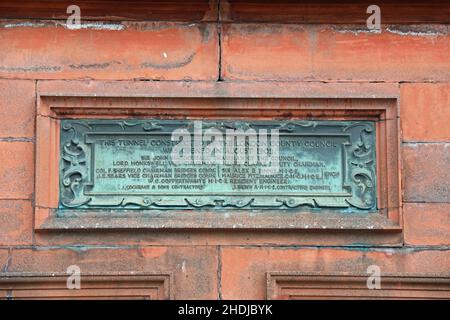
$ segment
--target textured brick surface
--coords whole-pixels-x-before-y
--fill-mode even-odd
[[[34,144],[30,142],[21,142],[17,141],[11,142],[0,141],[0,199],[30,199],[32,195],[34,186],[33,181],[34,168],[33,157]]]
[[[225,25],[223,28],[223,37],[222,46],[223,50],[222,59],[222,63],[223,79],[236,79],[249,80],[262,79],[283,79],[285,80],[313,78],[311,61],[312,59],[312,51],[307,30],[304,26],[278,25],[238,24],[236,25]]]
[[[402,84],[400,97],[401,109],[401,116],[403,135],[403,141],[439,141],[450,142],[450,127],[449,123],[450,115],[450,84],[429,84],[422,83],[418,84]]]
[[[0,249],[0,272],[4,272],[7,271],[8,264],[9,250],[10,249]]]
[[[46,248],[26,249],[13,249],[12,257],[8,272],[65,272],[70,265],[76,265],[80,267],[82,273],[98,273],[112,271],[136,271],[156,273],[161,272],[172,272],[176,289],[174,293],[174,299],[216,299],[218,295],[217,290],[217,249],[213,247],[184,247],[116,248],[105,248],[97,249],[82,247],[70,249],[50,249]]]
[[[0,200],[0,246],[21,245],[31,245],[32,241],[32,232],[33,210],[31,201],[10,200]]]
[[[17,80],[0,80],[0,118],[2,121],[0,128],[0,137],[25,137],[30,138],[34,136],[34,131],[35,97],[35,81]]]
[[[254,80],[271,79],[276,80],[287,79],[310,80],[367,80],[394,81],[407,80],[450,80],[450,61],[446,53],[450,48],[449,34],[446,27],[437,28],[428,35],[424,35],[414,29],[402,28],[385,30],[379,34],[366,32],[359,27],[267,24],[233,24],[224,26],[223,39],[223,75],[225,79]]]
[[[273,3],[258,11],[253,4],[237,5],[222,0],[220,18],[217,12],[217,2],[200,2],[194,12],[180,12],[172,8],[177,4],[158,5],[149,15],[160,22],[121,21],[118,16],[87,24],[80,30],[68,30],[59,22],[47,20],[0,20],[0,58],[0,238],[0,272],[66,272],[69,265],[78,265],[83,273],[100,273],[127,271],[173,274],[174,299],[264,299],[266,292],[266,274],[273,271],[366,273],[368,265],[378,265],[383,273],[402,275],[411,273],[434,276],[450,275],[450,58],[450,38],[448,25],[392,25],[377,34],[354,25],[299,24],[313,17],[328,20],[328,16],[316,6],[303,15],[303,10],[292,11],[291,6],[273,10]],[[318,113],[307,113],[318,105],[316,98],[331,106],[339,99],[346,99],[346,108],[355,109],[375,98],[400,99],[403,204],[392,202],[393,207],[403,206],[403,232],[355,232],[323,230],[263,231],[187,230],[139,232],[124,230],[33,232],[34,202],[44,210],[57,204],[56,171],[48,160],[59,144],[47,143],[50,137],[43,134],[39,138],[44,142],[36,176],[50,177],[34,195],[35,151],[35,106],[39,104],[42,118],[53,115],[49,110],[59,102],[51,97],[36,102],[35,92],[44,95],[54,93],[66,97],[61,105],[68,114],[78,107],[89,108],[108,100],[111,107],[161,113],[168,117],[202,117],[208,114],[221,118],[254,115],[266,119],[273,117],[316,117]],[[254,80],[262,84],[254,95],[268,98],[285,97],[283,104],[269,100],[254,102],[242,98],[254,85]],[[47,18],[55,15],[42,3],[39,12],[27,7],[33,16]],[[57,130],[57,119],[40,123],[46,133]],[[122,15],[131,19],[142,17],[143,13],[133,7]],[[162,93],[175,97],[189,97],[182,101],[170,99],[170,109],[161,97]],[[430,17],[442,22],[446,11],[442,10]],[[387,126],[396,122],[396,115],[389,112]],[[294,105],[299,97],[310,98],[305,104]],[[359,22],[356,7],[347,13]],[[204,99],[208,94],[219,98],[220,102]],[[388,139],[397,141],[396,132],[391,132]],[[104,105],[103,114],[111,114],[108,105]],[[83,94],[97,97],[77,100]],[[390,183],[398,177],[394,174],[385,181]],[[333,18],[340,21],[343,17],[332,12]],[[240,98],[229,103],[225,97]],[[262,19],[276,23],[258,23]],[[143,96],[154,97],[145,102]],[[169,11],[173,16],[164,19]]]
[[[60,25],[55,26],[51,23],[36,23],[31,27],[24,26],[12,27],[0,26],[0,46],[9,48],[0,52],[0,77],[52,79],[93,78],[98,79],[172,79],[215,80],[218,75],[217,32],[214,24],[141,23],[117,24],[87,28],[78,30],[70,30]]]
[[[264,299],[266,290],[266,272],[278,271],[319,272],[340,272],[365,273],[370,265],[376,265],[380,267],[382,273],[396,273],[443,274],[450,275],[450,250],[441,251],[405,249],[383,249],[373,250],[365,248],[352,250],[323,248],[249,248],[235,247],[222,249],[222,271],[221,275],[222,281],[222,295],[224,299]]]
[[[378,34],[363,32],[356,32],[351,28],[337,26],[318,30],[316,34],[317,38],[312,40],[315,52],[313,59],[314,76],[320,79],[368,80],[397,81],[414,80],[450,80],[450,61],[444,52],[450,49],[450,36],[446,27],[427,30],[418,30],[407,26],[399,27],[392,26]],[[423,35],[429,31],[431,35]]]
[[[403,145],[403,170],[404,200],[408,202],[450,202],[450,143],[410,143]]]
[[[405,239],[405,243],[409,245],[419,245],[424,246],[429,245],[446,246],[450,246],[450,203],[426,204],[428,203],[406,203],[404,206],[404,217]]]

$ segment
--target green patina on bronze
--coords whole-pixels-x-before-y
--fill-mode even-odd
[[[60,209],[194,209],[205,208],[264,209],[285,209],[302,207],[331,208],[353,212],[366,212],[376,210],[376,176],[375,129],[374,122],[366,121],[203,121],[203,129],[214,128],[224,133],[228,129],[253,129],[257,132],[262,129],[279,129],[279,141],[280,167],[276,175],[260,175],[261,164],[191,164],[175,165],[170,156],[173,146],[179,142],[170,140],[174,129],[184,128],[193,133],[194,121],[182,120],[92,120],[62,120],[61,126],[60,199]]]

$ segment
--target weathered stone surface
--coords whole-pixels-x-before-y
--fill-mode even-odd
[[[1,164],[0,169],[0,199],[31,199],[34,187],[33,181],[34,167],[33,158],[34,144],[31,142],[26,142],[16,141],[12,142],[6,141],[0,141],[0,160]]]
[[[9,249],[0,249],[0,272],[6,272],[8,268],[10,261]]]
[[[400,99],[400,104],[403,141],[436,142],[450,142],[450,126],[448,122],[450,118],[450,85],[443,83],[430,84],[430,83],[401,84]]]
[[[340,16],[333,7],[315,4],[304,14],[302,4],[279,5],[267,3],[258,8],[248,2],[220,1],[220,16],[217,11],[218,3],[199,0],[182,4],[189,9],[197,4],[193,12],[174,10],[175,2],[158,6],[155,10],[138,10],[157,6],[149,2],[128,8],[118,17],[122,9],[113,8],[103,11],[101,1],[92,1],[84,14],[106,12],[105,20],[87,22],[80,31],[64,28],[64,4],[55,4],[56,12],[45,3],[38,4],[39,10],[28,1],[16,6],[9,0],[0,15],[7,16],[14,10],[22,16],[29,14],[30,19],[0,21],[0,68],[0,211],[0,272],[66,272],[68,265],[79,265],[83,272],[103,273],[123,271],[173,273],[175,299],[266,298],[266,273],[274,271],[360,273],[365,274],[368,266],[377,264],[383,272],[401,276],[411,273],[436,277],[450,274],[449,206],[450,200],[449,116],[450,46],[448,24],[412,25],[408,23],[448,23],[448,10],[423,1],[408,5],[408,12],[402,14],[391,6],[382,8],[383,30],[379,34],[361,28],[367,16],[358,4]],[[374,117],[380,109],[380,100],[399,105],[401,114],[394,108],[385,114],[387,121],[380,124],[394,129],[398,119],[402,126],[401,163],[402,191],[397,190],[398,177],[395,170],[384,175],[381,188],[389,198],[382,204],[394,210],[392,216],[402,218],[403,230],[398,226],[382,225],[382,230],[365,230],[375,225],[355,220],[330,219],[311,228],[316,220],[306,214],[300,225],[302,229],[279,230],[292,219],[272,220],[259,217],[261,225],[277,226],[278,230],[231,228],[239,220],[232,216],[217,219],[210,213],[205,219],[201,230],[186,229],[187,215],[175,221],[173,229],[136,230],[141,221],[116,218],[108,220],[109,230],[83,219],[70,233],[62,222],[57,230],[38,229],[58,202],[57,175],[51,173],[56,144],[49,143],[51,134],[35,137],[35,106],[46,123],[41,122],[42,132],[58,132],[58,121],[50,106],[57,107],[68,117],[82,116],[85,109],[96,109],[89,115],[139,117],[238,119],[252,117],[260,120],[283,119],[341,119]],[[399,131],[393,129],[377,147],[384,150],[388,142],[397,144]],[[397,164],[397,149],[377,156]],[[39,182],[34,196],[34,164]],[[223,221],[230,229],[210,228]],[[342,19],[361,25],[341,25]],[[250,216],[244,221],[247,226],[256,221]],[[263,99],[248,99],[247,92]],[[388,21],[405,24],[387,26]],[[36,93],[47,97],[36,101]],[[332,23],[336,25],[320,25],[313,22]],[[147,21],[129,21],[145,17]],[[171,97],[169,103],[160,96]],[[400,191],[404,202],[399,204]]]
[[[6,78],[49,79],[81,79],[85,78],[106,79],[205,80],[216,80],[218,76],[217,32],[215,24],[203,23],[136,22],[124,23],[92,23],[79,30],[69,30],[62,23],[52,22],[31,22],[27,24],[0,24],[1,37],[0,46],[9,48],[0,52],[0,76]]]
[[[447,28],[432,28],[426,32],[420,32],[412,27],[408,28],[389,27],[377,33],[370,32],[357,26],[334,25],[330,26],[319,25],[273,24],[237,24],[225,25],[223,29],[223,47],[222,62],[223,78],[230,80],[320,80],[373,81],[438,80],[449,81],[450,62],[445,53],[449,50],[450,42]]]
[[[432,246],[450,246],[450,203],[405,203],[403,208],[404,210],[404,221],[405,243],[409,245]]]
[[[0,128],[0,138],[34,138],[34,120],[36,99],[35,94],[35,81],[17,80],[10,80],[2,79],[0,82],[0,119],[2,120]]]
[[[409,273],[439,275],[450,275],[450,250],[416,250],[412,248],[396,249],[381,249],[359,248],[351,250],[324,248],[280,248],[268,247],[256,248],[230,247],[222,249],[221,261],[222,267],[221,275],[222,283],[221,290],[223,299],[265,299],[266,285],[266,273],[276,271],[287,271],[333,273],[332,272],[366,273],[369,266],[376,265],[381,268],[381,273],[391,273],[404,274]]]
[[[171,272],[174,277],[173,281],[176,285],[174,295],[174,299],[217,299],[218,293],[217,267],[218,263],[217,248],[205,246],[153,247],[121,248],[122,247],[100,248],[79,246],[70,248],[59,248],[37,247],[33,249],[13,249],[12,257],[8,272],[65,272],[70,265],[77,265],[81,270],[81,277],[83,272],[100,274],[115,271],[135,271],[155,273]]]
[[[403,145],[403,169],[404,201],[409,202],[450,202],[450,144],[446,143],[409,143]]]
[[[32,245],[32,235],[33,209],[31,201],[12,200],[0,200],[0,246],[23,245]]]

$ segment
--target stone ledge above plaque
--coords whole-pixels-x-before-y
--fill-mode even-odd
[[[335,230],[352,232],[358,230],[392,232],[389,240],[384,233],[382,240],[374,243],[400,244],[402,235],[400,198],[398,87],[390,84],[312,83],[206,83],[160,82],[156,83],[85,81],[39,81],[38,86],[38,102],[36,148],[36,194],[35,229],[40,231],[73,230],[126,230],[133,229],[178,230],[212,229],[233,230]],[[204,126],[230,128],[278,129],[280,134],[281,176],[264,178],[258,176],[258,166],[250,167],[241,172],[230,167],[199,165],[196,174],[203,174],[210,182],[192,180],[189,191],[174,178],[174,170],[161,146],[149,149],[147,145],[168,143],[172,130],[181,126],[190,129],[194,120],[201,120]],[[189,164],[178,173],[194,180]],[[159,169],[160,178],[143,172],[147,167]],[[148,182],[159,178],[169,180],[158,184]],[[237,173],[241,181],[219,180],[225,177],[235,179]],[[161,161],[152,166],[155,154]],[[286,162],[297,169],[289,171]],[[373,233],[374,240],[381,233]],[[352,234],[353,243],[357,236]]]

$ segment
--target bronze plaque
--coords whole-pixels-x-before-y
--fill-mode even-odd
[[[206,121],[138,119],[140,120],[100,120],[61,120],[60,209],[115,209],[209,209],[213,208],[252,209],[329,208],[351,212],[376,210],[376,139],[374,121]],[[183,155],[185,163],[180,163],[174,156],[182,141],[185,147],[178,155]],[[173,132],[182,132],[190,137],[179,138]],[[207,161],[206,152],[214,156],[215,162]],[[271,159],[271,163],[262,161],[264,156]],[[256,150],[255,159],[250,155]]]

